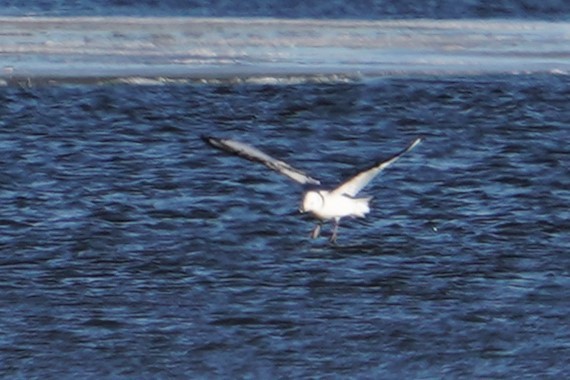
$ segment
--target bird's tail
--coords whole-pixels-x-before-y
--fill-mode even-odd
[[[370,212],[370,208],[369,203],[372,199],[372,197],[367,197],[365,198],[356,198],[355,208],[354,211],[354,215],[358,217],[363,217],[368,213]]]

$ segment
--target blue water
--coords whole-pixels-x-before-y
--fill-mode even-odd
[[[556,20],[568,20],[570,16],[570,2],[562,0],[505,0],[494,2],[482,0],[443,0],[435,1],[413,0],[397,1],[389,0],[347,1],[313,1],[309,2],[269,0],[250,0],[243,2],[228,0],[205,1],[193,0],[88,0],[70,1],[66,0],[50,1],[37,0],[23,2],[19,0],[1,0],[0,15],[87,16],[99,15],[104,16],[184,16],[207,17],[258,17],[340,19],[389,19],[412,18],[444,19],[451,18],[502,18]]]
[[[568,373],[570,352],[570,250],[569,77],[562,75],[480,75],[472,76],[401,76],[345,83],[253,84],[102,85],[0,86],[0,376],[4,378],[400,378],[562,378]],[[342,220],[337,247],[323,239],[308,239],[313,222],[297,213],[299,188],[263,167],[213,150],[200,140],[200,134],[230,136],[247,141],[333,184],[374,159],[391,155],[419,134],[427,140],[375,180],[365,191],[376,198],[366,220]]]

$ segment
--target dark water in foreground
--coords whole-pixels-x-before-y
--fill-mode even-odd
[[[569,80],[567,76],[510,76],[386,78],[362,83],[268,85],[64,86],[0,89],[0,376],[8,378],[244,378],[562,378],[569,371],[570,343],[570,257]],[[312,223],[296,213],[299,193],[287,180],[250,163],[215,152],[198,139],[201,133],[240,137],[332,183],[378,156],[389,156],[418,134],[427,140],[365,189],[376,198],[373,211],[365,221],[342,220],[338,246],[307,239]]]

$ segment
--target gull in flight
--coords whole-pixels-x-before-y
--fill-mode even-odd
[[[218,138],[210,136],[202,136],[202,140],[213,147],[251,161],[260,163],[273,170],[290,178],[298,183],[307,187],[302,199],[300,209],[301,213],[309,213],[319,220],[311,234],[312,239],[320,236],[321,226],[324,221],[333,221],[333,230],[330,241],[335,243],[337,238],[339,222],[342,217],[364,217],[370,210],[369,202],[373,197],[365,197],[357,198],[356,195],[374,178],[383,170],[393,163],[406,153],[410,151],[421,142],[423,138],[416,138],[403,150],[387,159],[381,160],[354,175],[333,189],[326,189],[320,186],[321,182],[311,177],[304,172],[295,168],[284,162],[274,158],[252,146],[236,140]]]

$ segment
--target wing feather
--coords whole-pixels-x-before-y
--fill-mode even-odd
[[[254,147],[245,143],[239,141],[228,139],[222,139],[210,136],[201,136],[202,140],[214,147],[221,150],[238,156],[251,161],[260,163],[271,169],[280,173],[301,184],[321,184],[318,180],[312,178],[304,172],[295,168],[284,162],[274,158]]]
[[[391,158],[377,162],[373,165],[357,174],[344,182],[333,191],[333,193],[348,195],[352,197],[356,196],[365,186],[383,170],[396,161],[403,155],[417,146],[422,140],[422,138],[417,138],[409,144],[406,148],[391,157]]]

